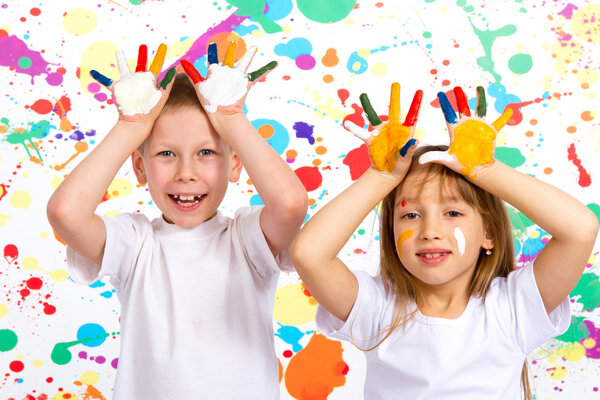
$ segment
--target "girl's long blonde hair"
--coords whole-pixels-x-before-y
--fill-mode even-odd
[[[432,163],[421,165],[418,161],[421,155],[430,151],[445,151],[449,146],[423,146],[416,150],[407,174],[417,170],[424,170],[426,177],[421,185],[436,177],[440,178],[440,190],[449,189],[479,212],[488,231],[493,237],[494,247],[491,255],[486,255],[484,250],[480,251],[475,270],[468,289],[469,296],[485,297],[494,278],[499,277],[507,277],[510,272],[515,270],[512,229],[507,210],[502,200],[467,180],[464,176],[438,163]],[[403,265],[397,254],[393,225],[396,194],[402,190],[404,180],[383,199],[381,207],[380,242],[381,249],[380,256],[381,273],[387,293],[394,295],[396,300],[396,315],[390,327],[380,334],[386,334],[371,350],[379,346],[396,328],[405,324],[413,318],[418,308],[425,304],[425,295],[423,286]],[[525,360],[521,380],[525,399],[532,399],[527,372],[527,361]],[[412,303],[418,307],[411,312],[407,312]]]

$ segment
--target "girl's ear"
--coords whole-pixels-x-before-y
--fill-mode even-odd
[[[139,150],[136,149],[131,155],[132,165],[139,184],[143,185],[147,183],[147,179],[146,175],[144,171],[144,167],[142,157],[142,155]]]
[[[495,246],[495,242],[494,237],[491,230],[488,225],[485,230],[485,234],[482,246],[484,248],[487,250],[491,249]]]

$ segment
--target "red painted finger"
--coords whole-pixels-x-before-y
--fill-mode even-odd
[[[139,46],[137,64],[135,72],[144,72],[146,71],[147,61],[147,45],[143,44]]]
[[[457,105],[459,113],[463,116],[469,117],[471,116],[467,98],[462,88],[458,86],[454,88],[454,93],[457,101]]]
[[[414,126],[417,121],[423,97],[423,90],[417,90],[413,98],[410,108],[403,124],[405,126]]]
[[[199,83],[197,82],[202,82],[204,79],[201,75],[196,69],[193,65],[193,64],[186,60],[181,59],[180,62],[185,72],[190,78],[194,84]]]

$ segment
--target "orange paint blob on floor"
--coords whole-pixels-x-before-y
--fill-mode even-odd
[[[400,149],[408,140],[410,136],[410,127],[404,126],[397,122],[391,121],[384,125],[380,132],[372,141],[369,147],[369,151],[370,157],[374,165],[378,170],[392,172],[396,164],[399,154]]]
[[[449,149],[449,155],[456,155],[457,159],[462,166],[461,173],[475,179],[474,174],[472,177],[473,168],[479,165],[492,163],[494,141],[496,134],[495,130],[490,126],[480,121],[474,120],[468,120],[457,127],[454,131],[454,140]]]
[[[346,375],[349,369],[342,357],[343,350],[341,342],[331,340],[320,334],[313,334],[308,344],[290,360],[285,373],[285,383],[289,394],[297,400],[326,400],[336,387],[342,387],[346,381]]]

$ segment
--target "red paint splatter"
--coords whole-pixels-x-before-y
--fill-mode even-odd
[[[47,303],[43,303],[44,307],[44,308],[43,312],[47,315],[51,315],[55,313],[56,311],[56,307]]]
[[[28,296],[31,294],[30,290],[26,288],[25,288],[21,290],[20,290],[19,294],[20,293],[23,300]]]
[[[28,279],[26,283],[28,288],[34,290],[38,290],[42,287],[43,281],[39,278],[35,277]]]
[[[293,352],[290,350],[286,350],[283,352],[283,356],[287,358],[291,358],[293,356]]]
[[[591,183],[591,176],[582,165],[581,160],[577,156],[575,147],[573,143],[568,147],[568,160],[573,162],[573,163],[578,169],[579,173],[579,177],[578,184],[582,187],[588,187]]]
[[[363,254],[363,250],[359,248],[358,248],[354,250],[354,254]]]
[[[45,99],[39,99],[30,106],[31,109],[39,114],[43,114],[42,115],[50,113],[53,109],[53,106],[51,102]]]
[[[311,293],[310,292],[306,287],[304,283],[302,283],[302,287],[304,295],[308,297],[312,297]]]
[[[0,200],[5,196],[7,192],[7,188],[6,185],[2,184],[0,184]]]
[[[59,117],[62,117],[66,115],[71,109],[71,100],[65,95],[60,98],[56,103],[53,108],[57,110],[56,112]]]
[[[363,109],[360,107],[355,103],[354,103],[350,106],[354,109],[354,113],[347,115],[343,120],[342,125],[346,130],[345,125],[345,121],[350,121],[357,125],[357,126],[362,127],[365,125],[365,121],[363,117]]]
[[[349,91],[345,89],[339,89],[337,92],[339,98],[342,103],[342,104],[345,108],[345,102],[349,97]]]
[[[33,16],[39,16],[41,14],[41,10],[39,8],[35,7],[30,9],[30,14]]]
[[[13,262],[18,258],[18,253],[19,255],[18,249],[15,245],[11,244],[9,244],[4,247],[4,257],[9,264]]]
[[[541,98],[536,98],[535,100],[518,103],[513,103],[507,104],[506,108],[510,108],[513,110],[513,114],[506,125],[513,126],[517,125],[522,122],[523,118],[523,114],[521,113],[520,108],[536,103],[539,103],[545,99]]]
[[[307,192],[311,192],[321,186],[322,182],[322,175],[317,167],[312,167],[307,166],[298,168],[294,171],[305,187]]]
[[[9,365],[10,370],[14,372],[20,372],[24,369],[24,365],[21,361],[15,360],[16,361],[12,361]]]
[[[343,164],[348,165],[350,169],[350,174],[353,181],[357,179],[370,167],[371,163],[367,146],[364,144],[359,147],[350,151],[343,160]]]

